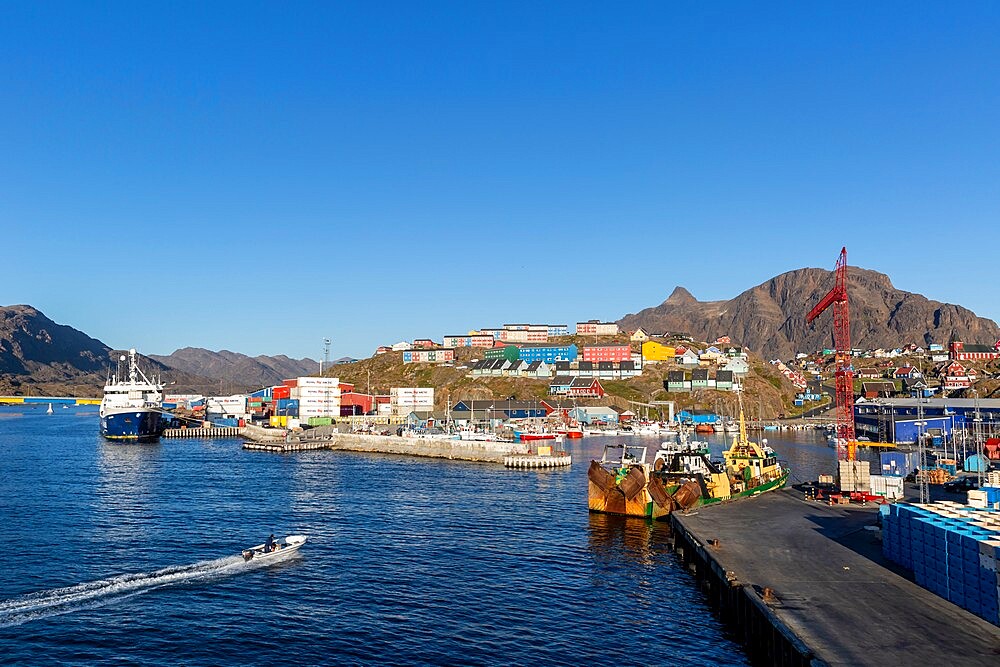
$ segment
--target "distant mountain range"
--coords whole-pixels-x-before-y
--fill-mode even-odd
[[[171,368],[197,374],[225,383],[253,388],[280,384],[283,379],[315,374],[319,372],[319,363],[309,358],[293,359],[283,355],[273,357],[267,356],[250,357],[246,355],[226,350],[215,352],[200,348],[187,347],[178,350],[169,355],[151,355],[152,358]]]
[[[21,394],[99,396],[110,369],[121,352],[69,326],[57,324],[33,307],[26,305],[0,307],[0,395]],[[215,394],[242,391],[276,383],[283,379],[318,372],[318,362],[308,359],[295,360],[284,356],[254,358],[226,351],[216,352],[194,348],[184,348],[168,356],[152,355],[140,358],[143,370],[161,377],[170,392]]]
[[[831,314],[825,313],[810,326],[805,323],[806,312],[834,286],[833,271],[809,268],[784,273],[725,301],[700,302],[683,287],[677,287],[663,304],[623,317],[618,324],[629,331],[641,326],[648,331],[686,332],[697,340],[712,341],[723,334],[767,358],[788,359],[798,352],[809,352],[833,346]],[[57,324],[29,305],[0,307],[0,395],[27,393],[43,394],[98,395],[117,352],[105,344],[69,326]],[[946,344],[954,338],[969,343],[995,343],[1000,337],[998,324],[957,305],[930,300],[924,296],[896,289],[886,275],[874,271],[851,267],[848,273],[852,343],[857,348],[893,347],[912,342],[923,346],[931,342]],[[311,359],[262,356],[253,357],[229,351],[214,352],[197,348],[183,348],[169,355],[152,355],[143,361],[144,366],[165,379],[171,392],[228,393],[279,383],[282,379],[318,373],[319,363]]]
[[[677,287],[663,304],[624,316],[618,323],[625,331],[641,327],[647,331],[685,332],[698,340],[711,341],[723,334],[767,358],[787,359],[799,352],[811,352],[833,346],[831,312],[826,312],[810,325],[805,322],[806,314],[834,285],[834,272],[822,269],[806,268],[784,273],[725,301],[700,302],[683,287]],[[964,307],[931,300],[921,295],[896,289],[885,274],[849,266],[848,285],[852,346],[864,349],[897,346],[911,342],[923,346],[933,342],[945,344],[954,339],[972,343],[993,343],[1000,339],[1000,327],[992,320],[980,317]]]

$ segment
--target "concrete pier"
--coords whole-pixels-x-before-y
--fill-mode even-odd
[[[879,533],[865,528],[875,523],[875,509],[855,506],[833,506],[807,501],[790,489],[742,501],[701,508],[686,515],[677,512],[671,516],[677,553],[698,578],[712,605],[744,642],[756,663],[783,665],[885,665],[905,664],[982,665],[1000,662],[1000,629],[917,585],[901,570],[882,559]]]
[[[469,441],[337,433],[333,430],[312,429],[300,437],[283,435],[279,436],[268,434],[266,439],[250,431],[244,431],[244,437],[249,439],[243,444],[245,449],[285,453],[318,449],[391,454],[479,462],[502,463],[505,456],[518,451],[522,446],[514,443],[495,441]]]

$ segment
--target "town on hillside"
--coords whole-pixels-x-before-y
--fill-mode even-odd
[[[832,403],[835,352],[829,349],[797,354],[795,358],[755,364],[748,351],[723,334],[710,343],[698,343],[684,332],[621,330],[616,323],[591,320],[574,325],[517,323],[379,346],[369,360],[341,359],[329,364],[320,377],[293,378],[244,396],[167,395],[167,404],[217,424],[232,425],[256,422],[279,428],[309,427],[369,418],[385,425],[403,423],[422,429],[451,424],[492,428],[508,420],[542,418],[558,415],[589,425],[614,428],[631,420],[718,424],[733,416],[735,401],[721,398],[743,390],[755,405],[764,405],[753,394],[771,392],[772,405],[767,418],[811,416],[821,421]],[[978,410],[992,421],[1000,422],[1000,400],[992,397],[1000,387],[1000,340],[989,346],[952,341],[946,346],[905,344],[893,349],[852,350],[858,436],[882,442],[906,442],[917,438],[912,416],[918,401],[924,403],[930,430],[946,435],[964,425],[965,414]]]

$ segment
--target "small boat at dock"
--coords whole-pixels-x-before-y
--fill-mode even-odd
[[[308,537],[305,535],[291,535],[286,537],[275,540],[273,549],[268,551],[265,544],[261,544],[242,551],[242,555],[245,561],[264,561],[275,560],[281,557],[289,555],[297,550],[306,543]]]

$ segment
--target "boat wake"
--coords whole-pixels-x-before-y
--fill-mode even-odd
[[[245,562],[242,556],[233,556],[224,558],[164,568],[153,572],[125,574],[106,579],[82,583],[67,587],[32,593],[0,602],[0,628],[16,626],[32,621],[67,613],[100,607],[154,590],[183,583],[198,583],[226,577],[263,566],[269,563]]]

